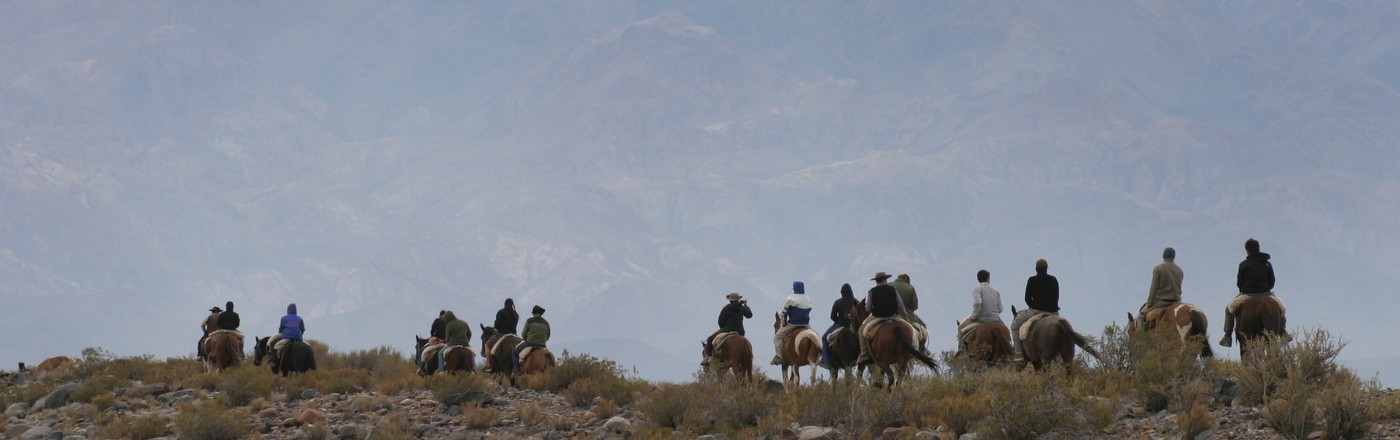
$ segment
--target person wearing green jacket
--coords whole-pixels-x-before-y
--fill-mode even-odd
[[[520,353],[528,347],[533,347],[540,348],[545,347],[547,342],[550,337],[550,324],[541,316],[545,313],[545,309],[537,305],[532,308],[532,316],[526,320],[522,334],[523,340],[514,350],[513,355],[511,359],[513,364],[513,375],[517,376],[521,374]]]
[[[443,313],[442,319],[445,323],[445,344],[438,352],[439,365],[437,371],[442,373],[445,369],[445,354],[448,349],[454,346],[469,346],[471,342],[471,338],[472,334],[470,325],[465,321],[457,318],[453,312],[449,310]]]

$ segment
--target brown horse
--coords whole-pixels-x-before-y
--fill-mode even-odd
[[[482,346],[480,352],[486,360],[486,367],[489,372],[499,375],[509,375],[514,367],[511,358],[514,348],[524,340],[515,334],[504,334],[495,344],[488,346],[488,341],[498,333],[494,327],[480,325]]]
[[[224,332],[213,332],[205,339],[206,367],[206,372],[219,372],[228,368],[236,367],[242,362],[242,354],[237,346],[238,336],[232,333]]]
[[[1250,356],[1248,346],[1252,340],[1267,336],[1280,337],[1286,337],[1286,319],[1278,302],[1266,296],[1252,296],[1242,301],[1236,310],[1235,333],[1239,342],[1241,356]]]
[[[752,380],[753,362],[753,349],[750,341],[745,336],[733,333],[721,340],[719,345],[714,346],[714,352],[710,354],[708,345],[702,341],[702,355],[710,359],[708,363],[701,364],[706,373],[713,371],[721,376],[728,370],[746,381]]]
[[[1004,322],[997,321],[979,324],[960,340],[959,349],[956,356],[964,356],[974,360],[979,361],[988,366],[993,366],[1011,361],[1014,357],[1012,352],[1010,331]]]
[[[875,366],[871,371],[877,384],[890,388],[907,378],[911,359],[917,359],[937,373],[939,368],[934,360],[921,352],[913,343],[917,338],[913,326],[896,320],[886,320],[867,330],[870,335],[868,342],[868,350]],[[853,326],[859,330],[870,315],[865,309],[865,301],[861,300],[856,306],[853,315]]]
[[[778,354],[782,360],[781,367],[784,386],[789,391],[796,388],[800,383],[800,368],[808,365],[810,372],[810,380],[815,383],[816,377],[816,366],[820,360],[821,352],[820,336],[809,327],[804,326],[788,332],[784,341],[782,352]],[[781,316],[775,312],[774,334],[783,327]],[[791,374],[788,373],[791,366]]]
[[[1076,346],[1098,359],[1099,355],[1088,343],[1087,339],[1075,331],[1067,319],[1051,314],[1041,314],[1039,318],[1033,318],[1022,327],[1026,337],[1021,341],[1026,360],[1037,370],[1044,371],[1055,361],[1064,362],[1067,374],[1072,364]],[[1011,313],[1016,314],[1014,305]]]
[[[1183,344],[1182,349],[1186,350],[1187,344],[1200,344],[1199,356],[1203,358],[1214,356],[1207,336],[1208,322],[1206,313],[1195,305],[1187,303],[1175,303],[1167,306],[1151,309],[1143,316],[1135,318],[1132,314],[1128,312],[1128,330],[1138,330],[1147,331],[1163,325],[1169,326],[1179,337]]]
[[[475,373],[475,367],[474,360],[475,354],[469,346],[441,347],[435,350],[427,350],[432,346],[428,345],[429,340],[415,335],[415,362],[418,366],[418,373],[425,376],[435,374],[438,368],[438,351],[446,349],[447,351],[442,354],[443,360],[443,371],[453,375],[459,371],[470,373]]]
[[[858,329],[849,324],[831,333],[828,347],[829,353],[829,362],[827,366],[833,381],[837,380],[843,370],[848,379],[856,377],[864,373],[865,367],[854,364],[860,352],[859,344]]]

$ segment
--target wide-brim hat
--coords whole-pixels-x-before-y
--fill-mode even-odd
[[[219,307],[215,306],[208,310],[211,312],[217,313],[222,311],[223,310]]]
[[[887,279],[891,277],[892,276],[884,272],[879,272],[870,280],[878,280]]]
[[[731,301],[736,301],[742,299],[742,297],[739,293],[735,292],[732,292],[728,294],[727,293],[726,298]]]

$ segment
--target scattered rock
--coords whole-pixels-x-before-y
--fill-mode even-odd
[[[57,388],[44,397],[36,401],[32,407],[35,410],[40,410],[54,408],[60,408],[67,405],[70,401],[71,394],[80,389],[79,383],[68,383]]]
[[[26,402],[20,402],[9,405],[3,414],[7,417],[13,417],[22,418],[26,417],[30,404]]]
[[[51,428],[44,426],[37,426],[31,428],[24,432],[19,437],[20,440],[47,440],[54,432]]]
[[[124,397],[130,399],[141,399],[150,396],[159,396],[171,392],[170,385],[163,383],[153,383],[125,388],[116,393],[116,397]]]
[[[295,417],[295,421],[299,424],[304,425],[313,424],[317,424],[326,419],[326,414],[318,410],[308,408],[303,410]]]
[[[16,425],[11,425],[5,432],[5,438],[18,438],[18,437],[32,428],[32,426],[21,424]]]
[[[797,430],[797,440],[833,440],[839,438],[839,432],[833,428],[829,428],[813,426],[806,426]],[[897,430],[900,428],[891,428]]]
[[[631,422],[620,416],[614,416],[602,425],[595,433],[595,437],[601,439],[605,439],[626,438],[630,436],[631,432]]]
[[[478,391],[469,391],[458,394],[449,396],[441,403],[448,406],[455,405],[464,405],[469,403],[473,403],[480,406],[484,406],[493,402],[495,397],[489,393]]]
[[[315,389],[304,389],[300,395],[302,400],[309,400],[313,399],[317,397],[318,393]]]
[[[912,430],[912,428],[906,427],[891,427],[883,430],[881,438],[885,440],[895,440],[899,439],[908,431]]]
[[[338,439],[343,440],[354,439],[359,437],[360,433],[360,429],[355,425],[346,425],[341,427],[338,435]]]

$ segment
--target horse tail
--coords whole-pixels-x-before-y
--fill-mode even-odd
[[[742,344],[742,349],[738,350],[737,365],[742,371],[746,380],[751,380],[751,376],[753,369],[753,351],[751,343],[744,337],[740,337],[736,340]]]
[[[896,340],[916,359],[937,373],[938,369],[937,362],[930,357],[923,354],[920,349],[913,344],[906,336],[902,328],[895,328]],[[912,325],[909,327],[912,329]]]
[[[225,334],[221,339],[223,343],[221,345],[222,353],[220,354],[226,358],[221,360],[222,366],[219,366],[220,369],[233,366],[238,354],[236,353],[234,341],[235,336],[231,334]]]
[[[1214,357],[1208,335],[1208,325],[1206,317],[1203,311],[1198,308],[1192,307],[1188,312],[1191,322],[1191,328],[1188,335],[1199,335],[1203,338],[1199,342],[1202,347],[1200,357]]]
[[[1283,312],[1278,303],[1273,298],[1264,298],[1259,303],[1266,305],[1259,315],[1263,325],[1261,329],[1280,337],[1286,333]]]
[[[1062,333],[1062,337],[1066,338],[1075,345],[1079,347],[1084,351],[1097,359],[1100,359],[1100,354],[1090,345],[1085,337],[1075,332],[1068,320],[1061,318],[1057,323]]]
[[[808,329],[799,334],[799,346],[797,351],[799,355],[805,352],[807,360],[809,365],[816,365],[820,359],[821,351],[820,336],[813,330]],[[803,350],[804,344],[806,348]]]

